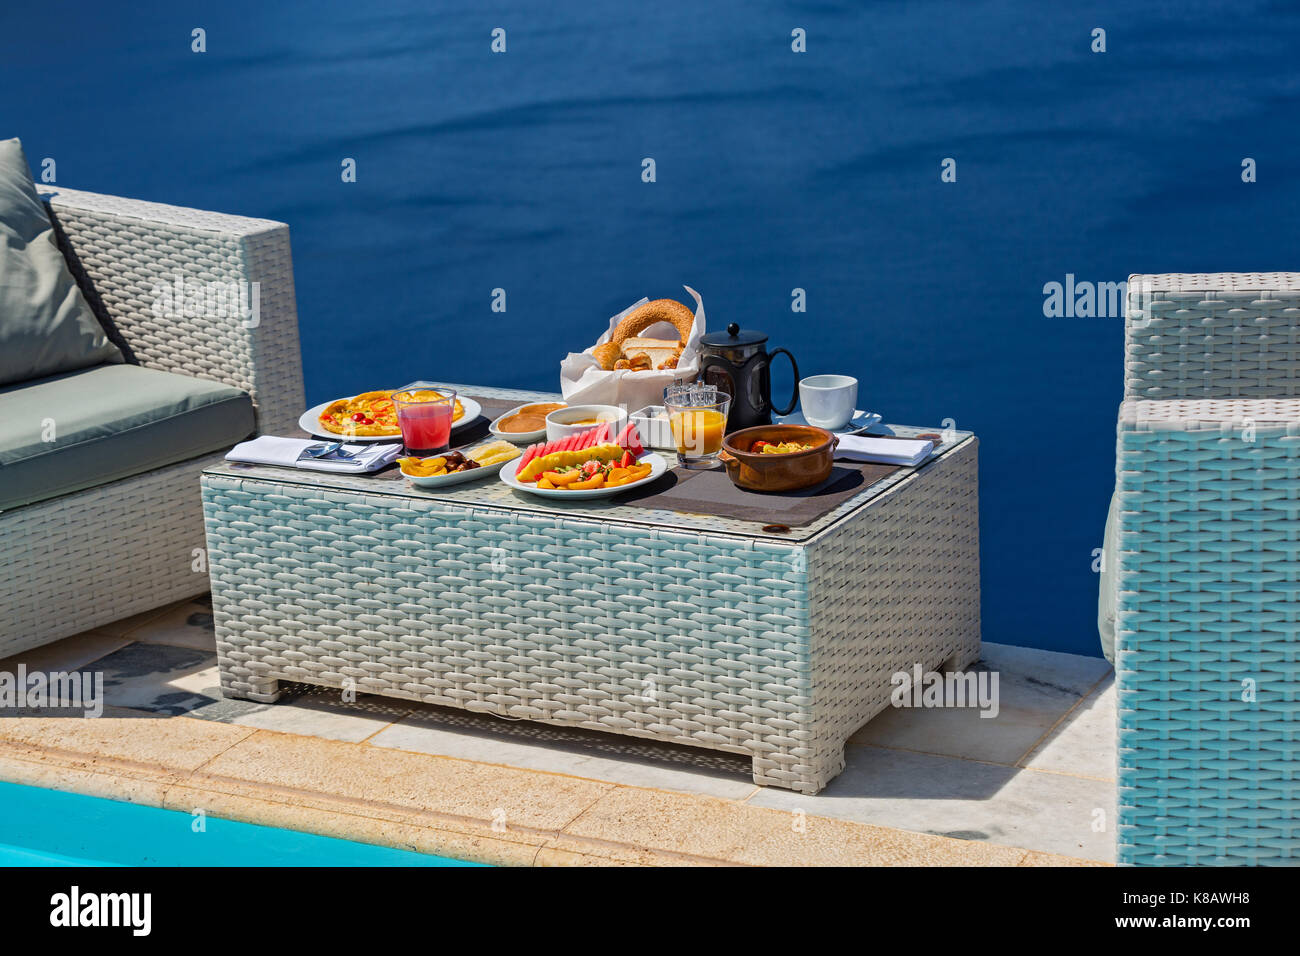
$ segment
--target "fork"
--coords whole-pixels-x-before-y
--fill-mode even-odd
[[[356,454],[342,451],[343,441],[336,441],[329,443],[321,443],[305,447],[300,455],[298,460],[303,460],[303,456],[315,459],[320,459],[331,457],[343,460],[352,460],[356,458]]]

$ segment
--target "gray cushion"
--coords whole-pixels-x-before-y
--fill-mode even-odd
[[[59,496],[230,447],[255,431],[254,408],[247,392],[214,382],[128,364],[103,365],[0,389],[0,510]]]
[[[37,193],[20,141],[0,139],[0,386],[109,362],[123,362],[121,351],[111,343],[81,293],[56,242],[53,225]]]

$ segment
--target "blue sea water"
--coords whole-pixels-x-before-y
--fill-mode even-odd
[[[1118,318],[1045,318],[1045,282],[1123,280],[1132,272],[1293,269],[1300,160],[1300,13],[1295,4],[1214,0],[1151,3],[922,0],[907,2],[524,3],[519,0],[103,3],[57,1],[0,6],[0,136],[20,135],[33,165],[54,157],[58,184],[285,221],[291,224],[308,401],[420,377],[555,390],[562,354],[589,344],[608,316],[641,296],[683,296],[683,282],[703,293],[712,327],[735,320],[794,350],[803,373],[844,372],[861,378],[863,402],[892,421],[973,429],[980,436],[984,639],[1095,655],[1096,576],[1091,567],[1114,478],[1114,422],[1121,391],[1122,326]],[[506,53],[491,53],[491,30],[506,29]],[[1258,182],[1241,181],[1243,158],[1257,160]],[[341,182],[342,159],[356,159],[357,182]],[[190,52],[193,28],[206,30],[206,53]],[[490,311],[495,288],[507,290],[507,313]],[[806,290],[807,313],[790,311],[794,288]],[[956,159],[956,182],[940,182],[943,159]],[[807,52],[791,51],[793,29],[806,30]],[[1106,30],[1106,53],[1091,52],[1096,27]],[[656,160],[656,182],[641,181],[645,157]]]
[[[193,814],[34,787],[0,782],[0,866],[472,866],[476,865],[432,855],[222,819],[209,815],[197,831]]]

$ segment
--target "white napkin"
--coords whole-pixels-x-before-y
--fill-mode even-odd
[[[859,435],[840,436],[838,447],[835,452],[836,458],[854,461],[910,466],[914,466],[922,462],[930,455],[934,444],[932,440],[884,438]]]
[[[321,444],[323,439],[301,439],[263,435],[235,446],[226,456],[226,460],[231,461],[347,473],[364,473],[377,470],[392,462],[402,454],[402,442],[366,443],[344,444],[341,449],[358,457],[350,460],[323,460],[309,459],[298,461],[298,457],[307,446]]]

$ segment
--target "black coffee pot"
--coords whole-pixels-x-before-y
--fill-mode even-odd
[[[700,338],[700,381],[717,387],[732,396],[727,423],[728,431],[759,425],[770,424],[772,411],[782,416],[792,412],[798,401],[799,372],[793,355],[783,347],[769,353],[766,349],[767,335],[758,331],[741,329],[737,323],[730,323],[725,332],[707,333]],[[789,358],[794,374],[794,393],[787,407],[774,409],[771,401],[770,358],[783,353]]]

